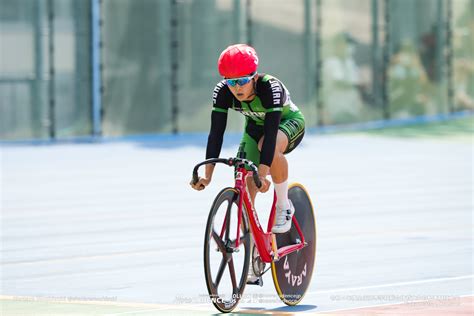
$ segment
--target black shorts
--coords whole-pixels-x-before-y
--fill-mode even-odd
[[[258,166],[260,161],[260,152],[258,149],[258,143],[264,135],[264,130],[263,126],[255,124],[254,122],[249,120],[240,144],[237,157],[249,159]],[[283,154],[289,153],[296,148],[304,137],[305,129],[305,122],[303,117],[295,117],[290,119],[280,120],[279,129],[288,137],[288,145]]]

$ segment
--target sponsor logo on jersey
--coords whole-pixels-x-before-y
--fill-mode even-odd
[[[278,105],[281,104],[282,88],[280,84],[277,80],[269,79],[271,90],[272,90],[273,102],[274,105]]]
[[[261,112],[249,112],[241,111],[242,114],[252,119],[257,120],[262,120],[265,118],[265,114],[267,113]]]
[[[213,97],[212,95],[213,103],[215,105],[217,101],[217,97],[220,90],[225,86],[225,83],[226,82],[222,81],[218,83],[215,88],[213,92]]]

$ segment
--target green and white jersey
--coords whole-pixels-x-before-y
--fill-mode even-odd
[[[297,117],[303,117],[299,109],[291,100],[289,91],[279,79],[267,74],[259,74],[256,84],[256,96],[251,102],[239,101],[235,98],[224,80],[220,81],[216,86],[213,93],[213,111],[222,112],[227,113],[228,109],[230,108],[241,113],[258,125],[263,125],[267,113],[277,111],[281,111],[281,120]]]
[[[223,136],[226,126],[228,109],[232,109],[241,113],[246,116],[245,132],[241,146],[245,155],[255,163],[271,166],[273,159],[278,131],[280,129],[287,135],[289,142],[289,152],[297,145],[304,135],[304,117],[298,108],[291,100],[289,91],[279,79],[267,74],[259,74],[256,84],[255,98],[250,102],[236,100],[224,79],[216,85],[213,95],[213,111],[211,117],[211,125],[206,152],[206,158],[219,157],[223,141]],[[264,137],[261,150],[259,150],[257,144],[262,137]]]

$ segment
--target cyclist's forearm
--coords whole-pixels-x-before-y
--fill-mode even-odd
[[[213,111],[211,118],[211,129],[208,138],[207,146],[206,151],[206,159],[211,158],[218,158],[222,147],[224,131],[225,131],[227,119],[227,114],[225,113],[217,112]]]
[[[276,112],[271,112],[266,114],[264,126],[264,138],[260,158],[260,163],[269,166],[271,166],[274,156],[278,131],[278,127],[281,119],[281,112],[280,111]]]
[[[270,172],[270,166],[268,166],[264,164],[260,164],[258,167],[258,172],[259,176],[261,176],[266,177]]]
[[[214,164],[207,164],[205,167],[205,178],[210,180],[211,178],[212,180],[212,177],[215,166]]]

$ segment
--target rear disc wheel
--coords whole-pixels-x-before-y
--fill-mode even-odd
[[[292,306],[298,304],[302,299],[310,284],[315,261],[316,247],[316,223],[312,204],[309,195],[301,184],[292,184],[288,191],[288,196],[295,208],[295,212],[294,217],[297,221],[303,233],[307,246],[300,250],[291,253],[285,256],[278,261],[271,264],[272,274],[273,279],[276,290],[281,300],[286,304]],[[275,234],[279,249],[284,246],[294,244],[301,240],[293,221],[290,232],[282,234]]]

